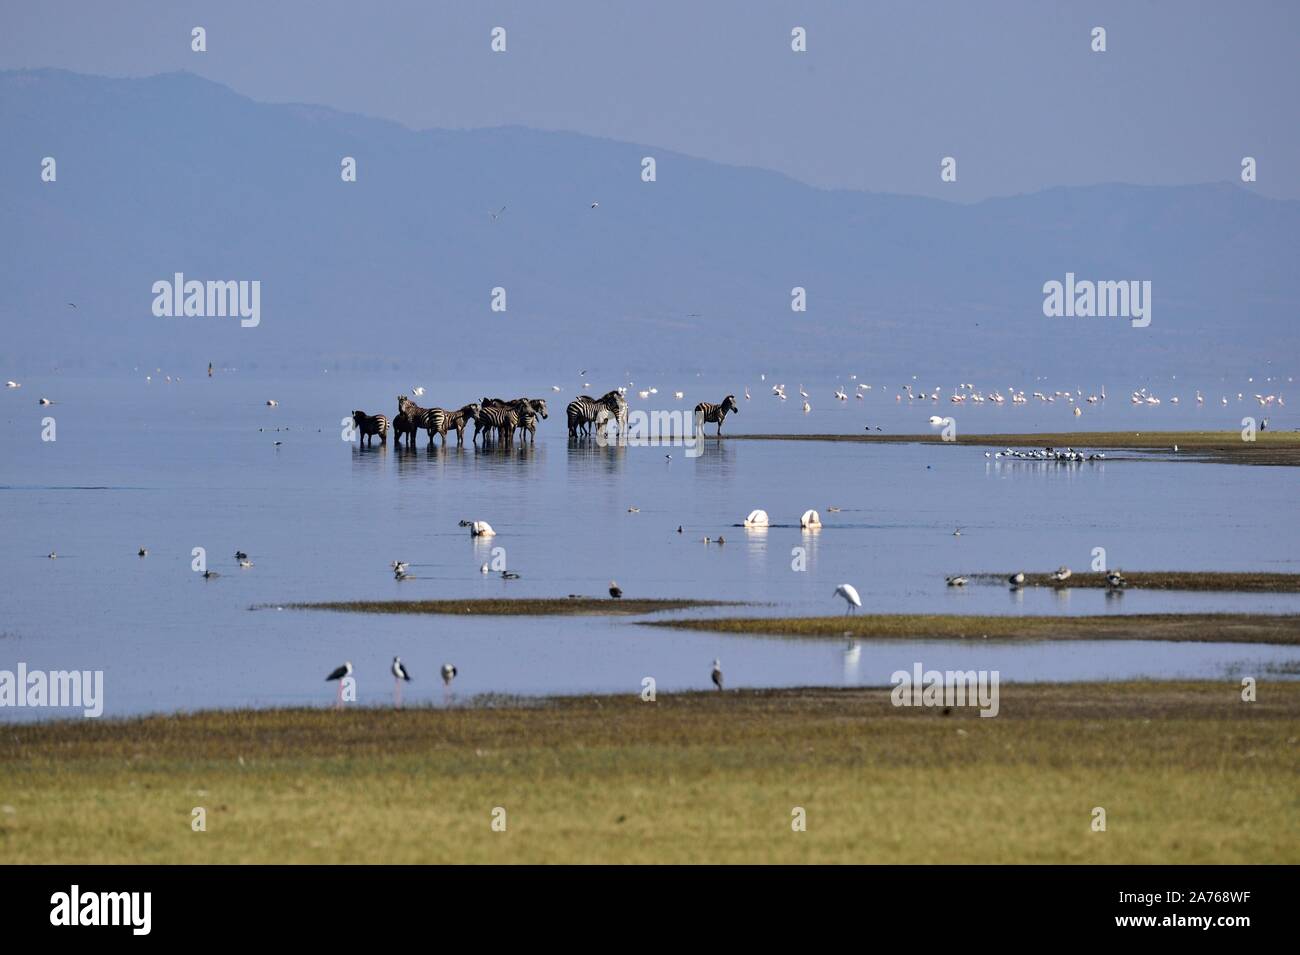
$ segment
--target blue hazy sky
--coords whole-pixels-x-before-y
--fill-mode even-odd
[[[1259,193],[1300,199],[1300,130],[1294,101],[1300,86],[1300,3],[1280,2],[924,2],[917,0],[817,3],[533,0],[514,2],[275,0],[196,2],[73,0],[22,4],[7,0],[0,9],[0,69],[53,67],[118,77],[189,69],[257,100],[305,102],[391,119],[416,128],[517,124],[645,143],[727,163],[773,169],[818,186],[920,194],[967,201],[1052,187],[1115,181],[1164,185],[1237,179],[1243,155],[1259,160]],[[958,159],[958,182],[940,183],[939,161],[948,154]],[[190,28],[207,28],[208,53],[190,52]],[[489,30],[507,28],[508,53],[489,51]],[[807,28],[809,52],[790,52],[790,29]],[[1106,27],[1108,52],[1090,51],[1092,27]]]

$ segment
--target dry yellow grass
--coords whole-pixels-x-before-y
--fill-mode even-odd
[[[6,862],[1094,862],[1300,862],[1296,758],[1300,727],[1300,683],[1263,683],[1257,703],[1242,703],[1234,683],[1003,685],[999,717],[894,708],[884,690],[803,690],[666,695],[649,704],[634,696],[567,699],[453,710],[235,711],[113,722],[84,721],[5,728],[0,748],[0,852]],[[1100,805],[1108,812],[1108,832],[1090,832],[1091,810]],[[191,832],[191,809],[206,806],[208,832]],[[491,831],[492,808],[506,809],[507,832]],[[807,832],[791,831],[795,806],[807,810]]]

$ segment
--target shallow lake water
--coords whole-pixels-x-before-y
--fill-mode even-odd
[[[463,449],[399,452],[392,445],[363,450],[342,441],[340,419],[355,407],[392,415],[396,386],[361,378],[268,381],[222,376],[170,383],[115,379],[46,378],[0,394],[0,505],[6,542],[0,553],[0,668],[104,670],[106,716],[212,707],[332,703],[324,675],[346,658],[355,662],[361,703],[390,700],[389,661],[400,654],[414,675],[408,702],[447,702],[435,671],[446,660],[459,666],[453,701],[484,694],[636,692],[647,675],[664,691],[708,687],[711,660],[721,658],[729,686],[885,685],[891,673],[921,660],[927,668],[998,669],[1006,681],[1297,675],[1300,653],[1296,648],[1159,642],[813,642],[642,627],[627,617],[478,618],[339,614],[273,608],[297,601],[603,595],[613,578],[629,597],[693,597],[753,602],[753,607],[688,612],[799,615],[842,613],[835,585],[852,582],[870,613],[1082,614],[1202,611],[1298,612],[1300,595],[1069,591],[944,586],[947,574],[1088,567],[1100,546],[1111,568],[1300,571],[1295,469],[1207,464],[1142,455],[1078,465],[992,460],[981,447],[709,440],[698,458],[679,447],[567,447],[562,396],[539,384],[526,392],[556,398],[534,446],[506,452]],[[852,432],[859,417],[896,432],[925,432],[930,408],[903,408],[884,395],[805,416],[759,392],[725,430]],[[1084,421],[1030,407],[1023,416],[995,413],[970,430],[1232,428],[1228,410],[1180,408],[1164,415],[1126,405]],[[421,403],[455,404],[519,388],[449,386]],[[758,506],[778,525],[759,533],[734,526]],[[491,540],[472,540],[458,520],[488,520],[499,534]],[[218,579],[205,580],[190,569],[194,547],[203,547]],[[71,715],[65,710],[5,709],[0,720]],[[816,534],[799,530],[798,516],[815,507],[826,525]],[[507,581],[478,569],[496,558],[521,577]],[[409,560],[414,580],[394,581],[389,563]],[[633,407],[679,407],[661,388],[660,403],[633,400]],[[40,440],[45,416],[56,421],[56,441]],[[239,569],[235,550],[248,551],[255,566]]]

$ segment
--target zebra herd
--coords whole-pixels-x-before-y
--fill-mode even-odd
[[[549,415],[545,398],[518,398],[511,400],[487,397],[454,410],[421,407],[404,395],[398,395],[398,414],[391,421],[384,415],[370,415],[360,410],[354,410],[352,418],[363,445],[372,444],[376,435],[386,444],[388,430],[392,430],[399,449],[405,437],[408,449],[416,448],[416,436],[421,429],[427,433],[429,447],[434,447],[438,437],[446,447],[449,431],[455,431],[458,447],[463,445],[465,431],[470,420],[475,423],[471,440],[476,446],[482,433],[484,448],[497,441],[507,446],[513,443],[515,432],[519,432],[522,441],[535,440],[536,418],[546,419]]]
[[[521,397],[510,400],[487,397],[453,411],[440,408],[422,408],[405,395],[398,395],[398,414],[392,419],[355,410],[352,418],[362,446],[372,445],[375,435],[385,445],[390,428],[400,449],[404,436],[409,449],[415,449],[417,432],[424,430],[428,437],[428,447],[432,448],[439,436],[445,448],[449,431],[455,430],[458,447],[463,445],[465,429],[470,421],[475,422],[471,441],[477,448],[480,434],[485,448],[495,443],[510,447],[517,431],[522,443],[535,442],[537,418],[548,419],[546,399]],[[623,436],[627,432],[628,404],[620,388],[598,397],[578,396],[566,408],[569,438],[574,441],[585,439],[611,421]],[[735,396],[729,394],[720,405],[701,401],[694,410],[697,424],[717,423],[720,438],[722,423],[729,412],[738,412]]]

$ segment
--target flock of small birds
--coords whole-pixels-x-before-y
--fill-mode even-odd
[[[1053,461],[1067,463],[1073,463],[1099,461],[1105,461],[1105,454],[1098,452],[1088,454],[1069,447],[1062,449],[1046,447],[1041,449],[1016,449],[1008,448],[1002,451],[994,452],[985,452],[985,457],[998,459],[1007,458],[1022,460],[1045,461]]]

